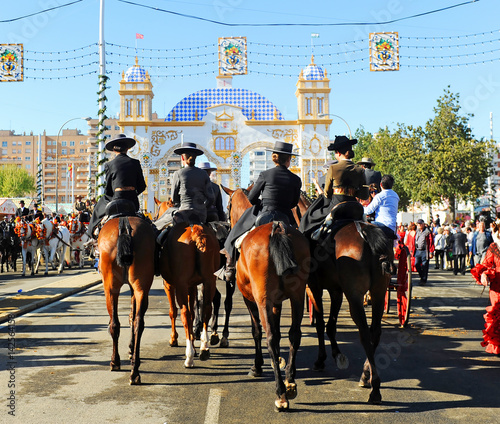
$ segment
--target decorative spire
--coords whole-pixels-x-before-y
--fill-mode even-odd
[[[139,67],[138,62],[138,58],[136,55],[135,60],[135,66],[138,67]]]
[[[314,65],[314,56],[312,53],[311,60],[311,64],[309,65]]]

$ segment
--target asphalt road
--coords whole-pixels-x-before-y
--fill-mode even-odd
[[[109,371],[112,342],[107,330],[108,319],[102,288],[97,286],[17,318],[1,327],[0,355],[2,366],[0,373],[0,422],[43,423],[307,423],[338,422],[411,423],[498,423],[500,414],[498,383],[500,379],[500,358],[486,354],[480,345],[484,308],[488,303],[487,293],[466,277],[431,270],[428,286],[414,288],[411,324],[407,329],[400,329],[394,312],[384,317],[382,339],[377,354],[377,363],[382,382],[382,405],[367,404],[368,390],[358,386],[364,355],[345,302],[342,308],[338,334],[341,348],[351,362],[347,370],[337,370],[330,356],[324,372],[313,372],[311,368],[317,353],[314,330],[304,317],[302,345],[297,358],[298,395],[287,413],[274,413],[274,381],[267,354],[263,377],[258,379],[246,376],[254,357],[249,318],[240,293],[236,292],[230,331],[230,348],[212,347],[209,361],[201,362],[196,358],[194,369],[184,369],[184,334],[178,317],[180,347],[173,348],[168,345],[170,330],[168,303],[159,278],[154,281],[142,344],[141,386],[129,386],[130,365],[127,358],[130,330],[128,326],[129,294],[123,289],[120,302],[122,372]],[[282,338],[282,356],[286,357],[289,310],[287,306],[283,311]],[[9,415],[9,405],[14,405],[15,416]],[[15,340],[15,349],[8,343]]]

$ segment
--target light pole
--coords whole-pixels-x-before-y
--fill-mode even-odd
[[[326,114],[322,113],[324,114],[318,114],[319,119],[320,118],[323,118],[329,116],[335,117],[338,118],[343,121],[346,125],[348,129],[351,140],[352,138],[352,134],[349,126],[347,122],[341,117],[337,115],[333,114]]]
[[[73,118],[68,120],[64,123],[61,126],[58,132],[56,140],[56,160],[55,158],[56,166],[56,174],[55,178],[56,190],[55,197],[56,195],[55,203],[56,215],[58,212],[58,155],[59,137],[62,130],[65,125],[70,122],[74,120],[82,119],[83,120],[89,121],[92,119],[89,117],[84,117],[82,118]]]

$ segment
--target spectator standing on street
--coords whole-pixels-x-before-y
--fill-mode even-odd
[[[434,240],[435,250],[434,255],[435,253],[435,269],[439,269],[444,270],[444,257],[446,245],[446,238],[444,234],[444,229],[441,227],[437,227],[437,234]]]
[[[476,226],[476,230],[473,237],[472,244],[472,253],[474,256],[474,264],[480,264],[484,258],[487,250],[490,245],[493,241],[490,231],[486,231],[485,225],[485,221],[480,219]]]
[[[465,258],[467,250],[466,247],[467,238],[466,234],[462,231],[461,227],[457,226],[456,233],[452,235],[451,240],[452,249],[453,253],[453,259],[454,263],[453,272],[455,276],[459,272],[463,275],[465,275],[466,268],[465,267]]]
[[[408,231],[407,231],[404,239],[404,243],[408,248],[411,256],[412,272],[416,272],[415,263],[415,244],[416,224],[412,222],[411,222],[408,227]]]
[[[450,227],[446,226],[443,233],[445,237],[446,242],[445,251],[444,258],[445,256],[445,269],[448,270],[453,270],[452,255],[451,236],[450,231]]]
[[[433,257],[434,247],[432,234],[422,219],[417,220],[417,229],[415,235],[415,267],[420,277],[420,285],[426,285],[428,276],[429,260]]]

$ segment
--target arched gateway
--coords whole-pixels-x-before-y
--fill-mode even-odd
[[[232,87],[232,75],[218,75],[216,87],[198,91],[179,101],[165,119],[159,119],[152,111],[153,88],[148,72],[141,67],[136,58],[136,64],[123,73],[119,91],[121,104],[118,124],[127,135],[135,138],[138,142],[130,154],[142,162],[148,188],[142,200],[144,207],[151,211],[154,207],[153,196],[166,200],[170,195],[170,177],[180,166],[180,157],[172,152],[184,140],[196,143],[210,161],[217,166],[217,181],[232,188],[239,187],[242,180],[241,169],[243,157],[253,150],[273,146],[277,139],[295,144],[296,151],[302,156],[293,159],[291,171],[301,176],[306,191],[309,187],[313,176],[318,177],[327,156],[327,147],[329,143],[329,127],[332,121],[329,117],[329,81],[324,70],[315,64],[312,56],[311,63],[301,71],[297,82],[298,120],[285,120],[277,107],[264,96],[246,89]]]

